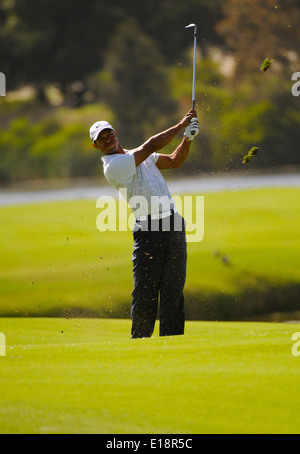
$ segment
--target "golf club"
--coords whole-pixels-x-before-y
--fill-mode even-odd
[[[194,48],[193,67],[193,80],[192,97],[192,101],[193,109],[195,109],[195,103],[196,105],[195,98],[195,92],[196,74],[196,52],[197,34],[197,25],[193,23],[192,23],[185,27],[186,28],[194,28]]]

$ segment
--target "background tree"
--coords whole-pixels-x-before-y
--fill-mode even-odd
[[[223,9],[224,17],[217,25],[216,30],[224,37],[226,45],[234,52],[237,60],[237,75],[245,76],[247,74],[251,74],[259,69],[262,63],[267,57],[274,60],[277,71],[281,70],[285,74],[290,73],[291,67],[299,63],[300,35],[299,23],[300,19],[300,4],[299,0],[286,0],[278,4],[272,0],[266,0],[262,2],[259,0],[228,0],[224,5]]]
[[[112,18],[111,8],[108,7],[109,2],[105,0],[91,0],[84,2],[77,0],[68,1],[52,0],[42,0],[38,2],[34,0],[14,0],[4,3],[1,16],[3,27],[2,35],[10,46],[6,53],[2,55],[2,63],[7,72],[9,88],[13,88],[27,84],[34,85],[42,101],[45,84],[56,84],[68,101],[76,105],[82,103],[82,95],[85,91],[84,82],[85,76],[96,69],[101,67],[104,52],[110,37]]]
[[[116,116],[115,124],[121,139],[126,146],[134,147],[138,145],[150,135],[171,124],[173,120],[174,105],[170,98],[170,88],[163,58],[154,41],[142,31],[135,21],[131,19],[122,24],[118,29],[107,51],[104,67],[105,81],[102,86],[102,97],[114,112]]]
[[[0,0],[0,69],[7,77],[8,97],[0,99],[0,180],[9,182],[24,178],[95,175],[97,163],[91,153],[87,130],[94,119],[105,118],[116,126],[122,143],[127,147],[134,147],[151,135],[177,121],[191,105],[192,36],[184,28],[190,21],[198,24],[197,106],[201,128],[190,157],[181,170],[189,174],[193,171],[242,170],[250,167],[241,165],[242,158],[252,146],[260,146],[262,151],[250,168],[278,165],[300,164],[298,148],[300,129],[299,98],[291,95],[291,74],[299,70],[300,30],[298,26],[300,15],[300,0],[285,0],[283,4],[270,0],[191,0],[187,2],[168,0],[144,0],[142,4],[137,0],[88,0],[84,2],[77,0]],[[32,97],[28,101],[17,100],[11,90],[19,88],[18,96],[27,92],[21,88],[27,85],[34,87],[41,104]],[[266,57],[275,61],[265,74],[259,69]],[[225,71],[226,63],[236,61],[236,72]],[[62,93],[54,101],[53,85]],[[178,137],[170,146],[169,152],[176,145]]]
[[[143,32],[150,36],[156,43],[168,64],[177,62],[190,44],[190,34],[184,31],[184,27],[192,22],[199,24],[199,37],[198,44],[204,53],[208,45],[213,44],[220,45],[223,41],[223,37],[215,31],[215,25],[223,16],[222,7],[226,2],[226,0],[189,0],[189,2],[169,0],[143,0],[142,4],[137,0],[132,0],[125,2],[122,0],[114,0],[113,7],[115,20],[125,21],[130,18],[134,18],[139,25]]]
[[[188,22],[195,21],[201,24],[199,44],[205,52],[206,43],[219,42],[223,39],[214,31],[214,25],[221,16],[221,7],[225,0],[191,0],[187,3],[170,0],[144,0],[142,6],[138,0],[125,1],[121,0],[89,0],[85,2],[78,0],[39,0],[1,0],[0,5],[1,40],[0,49],[2,69],[8,77],[9,89],[28,84],[34,85],[41,100],[46,101],[44,94],[45,84],[56,84],[68,102],[76,106],[83,102],[86,88],[85,80],[88,75],[102,68],[104,54],[118,26],[129,19],[136,20],[143,32],[151,37],[168,63],[178,60],[190,42],[190,35],[184,32],[184,27]]]

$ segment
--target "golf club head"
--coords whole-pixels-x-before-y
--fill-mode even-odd
[[[195,31],[196,34],[197,30],[197,25],[193,23],[190,24],[184,28],[192,28],[193,27]]]

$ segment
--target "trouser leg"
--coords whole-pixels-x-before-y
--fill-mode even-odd
[[[141,337],[150,337],[154,329],[158,304],[158,296],[160,292],[160,336],[184,334],[185,315],[184,308],[184,297],[183,292],[186,276],[186,267],[187,255],[184,222],[179,214],[172,219],[171,228],[158,231],[138,231],[134,233],[133,269],[134,287],[132,294],[131,316],[132,320],[132,338]]]
[[[184,296],[183,291],[186,278],[186,271],[187,253],[185,231],[178,232],[170,232],[166,233],[166,238],[164,264],[160,288],[160,336],[175,335],[179,335],[184,334],[185,318]]]
[[[131,313],[132,325],[132,330],[131,332],[132,338],[151,337],[154,329],[157,312],[159,291],[161,276],[161,270],[163,262],[163,245],[159,240],[159,232],[134,232],[133,269],[134,289],[132,293]]]

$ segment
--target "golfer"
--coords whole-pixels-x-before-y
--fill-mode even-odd
[[[199,132],[196,110],[191,109],[178,124],[152,137],[139,147],[128,151],[123,148],[113,127],[107,121],[97,121],[90,129],[90,134],[94,147],[105,155],[102,158],[104,175],[110,184],[124,194],[135,215],[135,221],[133,229],[134,245],[132,258],[134,287],[132,294],[131,311],[132,327],[131,334],[132,338],[152,337],[158,309],[158,300],[160,304],[160,336],[179,335],[184,334],[185,316],[184,297],[183,293],[186,277],[187,252],[184,220],[179,214],[160,170],[179,168],[187,158],[192,141]],[[164,154],[156,153],[172,141],[185,128],[182,141],[172,154]]]

